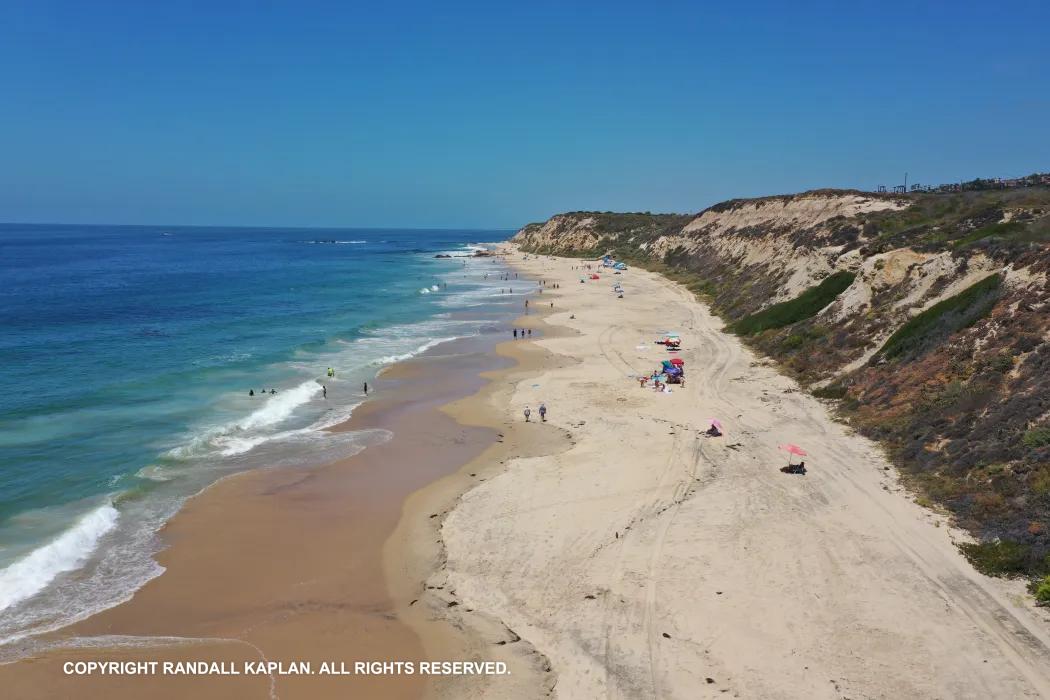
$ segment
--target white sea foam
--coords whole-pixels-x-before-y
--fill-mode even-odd
[[[274,425],[288,418],[296,408],[308,402],[322,390],[322,386],[312,379],[302,383],[295,387],[271,396],[267,399],[264,405],[236,424],[241,430],[249,430],[262,428]]]
[[[3,610],[40,592],[60,574],[80,568],[96,548],[100,539],[115,527],[120,513],[108,503],[83,516],[66,531],[0,571],[0,610]]]
[[[300,407],[309,402],[323,389],[315,380],[307,380],[294,387],[272,395],[259,396],[265,400],[262,406],[243,418],[226,424],[199,429],[182,444],[170,449],[166,456],[177,459],[198,457],[217,450],[221,456],[235,456],[249,451],[258,445],[273,439],[273,435],[268,435],[262,432],[286,420]],[[147,474],[146,478],[156,478]]]
[[[403,361],[416,356],[440,344],[458,339],[458,336],[433,339],[426,342],[419,346],[414,350],[396,355],[391,355],[379,358],[372,362],[373,365],[385,365]]]
[[[165,473],[165,471],[163,467],[159,465],[149,465],[136,472],[136,476],[140,478],[158,482],[163,482],[170,481],[171,477]]]
[[[419,291],[420,294],[430,294],[431,292],[429,288],[421,288]]]
[[[325,240],[308,240],[300,241],[301,243],[316,244],[360,244],[367,243],[367,240],[343,240],[327,239]]]

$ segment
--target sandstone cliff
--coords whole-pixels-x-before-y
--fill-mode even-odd
[[[605,254],[661,270],[703,295],[737,332],[821,396],[836,400],[844,418],[867,434],[881,440],[925,498],[950,508],[960,523],[985,541],[968,553],[978,566],[1001,573],[1050,573],[1050,196],[1050,187],[947,194],[889,195],[829,190],[721,203],[692,216],[585,212],[565,214],[522,228],[513,239],[529,251],[593,257]]]

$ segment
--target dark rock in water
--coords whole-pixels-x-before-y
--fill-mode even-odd
[[[437,258],[451,258],[452,256],[448,254],[438,254],[433,257]]]

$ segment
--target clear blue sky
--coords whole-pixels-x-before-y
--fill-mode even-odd
[[[513,227],[569,209],[696,211],[723,199],[831,186],[868,188],[909,178],[923,183],[1050,170],[1050,2],[1017,2],[594,2],[198,2],[5,0],[0,9],[0,221],[338,226]]]

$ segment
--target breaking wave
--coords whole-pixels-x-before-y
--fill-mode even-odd
[[[0,610],[3,610],[40,592],[62,573],[74,570],[82,566],[97,547],[100,539],[116,526],[119,514],[112,504],[108,503],[82,516],[67,530],[48,543],[36,549],[21,559],[14,562],[0,572]]]

